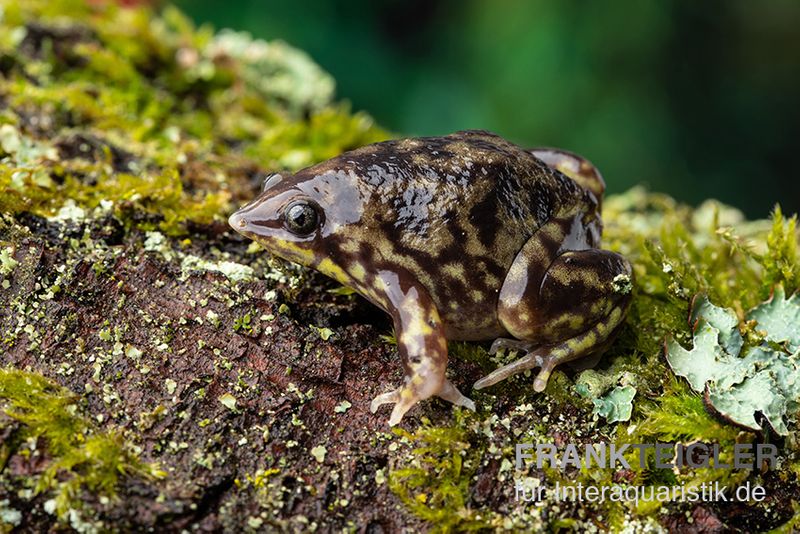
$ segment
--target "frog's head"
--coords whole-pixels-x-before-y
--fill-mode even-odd
[[[338,253],[343,242],[349,239],[348,225],[359,221],[363,212],[363,199],[356,184],[358,180],[351,173],[329,168],[323,169],[313,167],[299,171],[296,175],[272,174],[265,178],[260,195],[229,217],[229,225],[238,232],[256,241],[273,254],[288,260],[316,268],[337,279],[342,277],[323,267],[339,263]]]

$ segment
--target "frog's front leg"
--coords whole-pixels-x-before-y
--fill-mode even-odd
[[[442,323],[435,305],[425,289],[414,284],[404,288],[397,274],[383,272],[376,281],[382,288],[388,299],[389,309],[393,317],[398,349],[405,372],[404,384],[393,391],[379,395],[372,400],[371,410],[374,414],[382,404],[395,403],[388,425],[394,426],[400,422],[404,414],[418,402],[435,395],[457,405],[474,410],[475,406],[473,401],[462,394],[445,376],[448,358],[447,344]]]

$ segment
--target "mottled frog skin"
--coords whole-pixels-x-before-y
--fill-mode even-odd
[[[416,402],[436,395],[455,404],[473,409],[475,405],[446,378],[447,340],[495,340],[491,352],[507,347],[526,354],[475,383],[478,390],[524,370],[539,368],[532,387],[542,392],[555,365],[604,350],[623,321],[630,302],[631,268],[625,257],[598,248],[602,226],[600,211],[604,182],[591,163],[573,154],[553,149],[524,149],[485,131],[464,131],[441,137],[417,138],[389,141],[366,146],[290,175],[270,175],[257,198],[230,217],[230,226],[276,255],[317,270],[350,287],[392,316],[405,375],[404,383],[395,390],[377,396],[370,406],[374,413],[382,403],[395,403],[388,424],[395,425]]]

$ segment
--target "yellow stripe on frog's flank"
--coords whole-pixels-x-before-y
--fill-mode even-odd
[[[350,267],[349,271],[351,276],[356,280],[360,282],[364,282],[366,278],[366,271],[362,264],[355,262]]]

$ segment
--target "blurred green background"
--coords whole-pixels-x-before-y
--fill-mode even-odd
[[[777,201],[789,212],[800,211],[800,178],[797,150],[800,144],[800,4],[797,0],[620,1],[594,2],[571,0],[394,0],[390,1],[274,0],[186,0],[177,2],[196,22],[247,31],[266,39],[282,39],[306,51],[337,79],[337,95],[371,114],[385,127],[402,135],[438,135],[469,128],[490,129],[524,146],[548,145],[570,149],[590,158],[601,170],[612,193],[639,183],[695,204],[711,196],[739,207],[752,217],[765,217]]]

